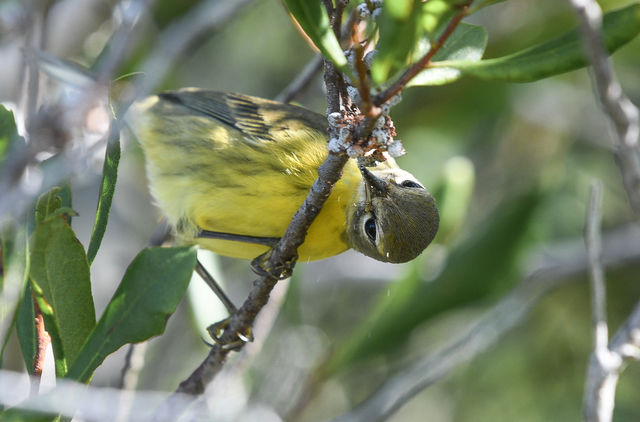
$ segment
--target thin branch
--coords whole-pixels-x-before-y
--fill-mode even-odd
[[[223,345],[236,344],[235,351],[240,350],[245,343],[238,344],[238,337],[244,333],[249,333],[259,312],[266,304],[272,290],[279,280],[290,275],[297,258],[297,248],[303,243],[308,229],[329,196],[333,187],[341,176],[343,168],[349,157],[343,153],[338,154],[330,152],[324,162],[318,169],[318,176],[304,202],[292,218],[291,222],[285,233],[276,246],[269,254],[260,277],[253,282],[253,287],[241,307],[232,315],[217,344],[213,345],[208,355],[195,371],[181,383],[175,393],[156,410],[154,417],[158,418],[176,414],[182,410],[174,405],[173,397],[179,397],[184,394],[197,395],[203,393],[206,386],[220,371],[231,349]],[[325,79],[327,87],[328,114],[340,110],[340,96],[335,83],[341,78],[333,66],[325,60]],[[330,127],[330,132],[335,133],[338,129]]]
[[[581,31],[585,46],[586,53],[593,69],[593,75],[592,82],[598,94],[602,106],[616,133],[616,144],[614,148],[615,159],[622,175],[623,183],[631,206],[636,216],[640,218],[640,160],[637,149],[640,141],[640,111],[626,96],[616,78],[602,41],[601,33],[602,19],[602,11],[595,0],[568,0],[579,18]]]
[[[323,56],[317,53],[305,66],[295,79],[277,95],[273,98],[277,101],[287,103],[291,101],[309,85],[313,78],[320,70],[323,64]],[[341,43],[344,45],[350,37],[354,23],[356,19],[355,13],[351,13],[348,20],[342,27]]]
[[[291,101],[306,88],[320,70],[322,68],[323,60],[322,56],[318,54],[311,59],[293,81],[278,94],[274,99],[277,101],[287,103]]]
[[[146,95],[162,82],[169,70],[184,53],[190,49],[207,34],[218,29],[230,21],[247,6],[255,0],[246,0],[226,1],[210,0],[199,4],[182,17],[174,22],[163,31],[152,53],[146,60],[141,68],[144,78],[136,93],[138,97]]]
[[[469,7],[473,0],[470,0],[460,6],[460,10],[451,20],[443,32],[433,44],[427,53],[416,63],[412,66],[392,85],[384,91],[374,97],[374,104],[380,106],[399,93],[406,85],[410,80],[427,67],[434,56],[441,48],[454,31],[462,19],[467,15]]]
[[[131,95],[129,102],[140,96],[148,94],[161,82],[173,64],[206,33],[216,30],[226,23],[245,6],[253,0],[239,0],[235,2],[222,2],[215,0],[210,0],[201,4],[166,29],[161,36],[153,51],[141,67],[146,76]],[[8,216],[20,214],[41,192],[72,175],[86,170],[89,165],[88,159],[107,143],[107,135],[88,147],[85,142],[67,144],[67,148],[52,159],[52,164],[43,170],[42,177],[27,179],[20,177],[29,164],[29,160],[22,157],[10,157],[6,160],[18,169],[14,172],[2,172],[0,183],[3,199],[0,203],[0,223]],[[114,45],[105,56],[98,70],[97,81],[85,89],[76,100],[73,107],[66,105],[66,111],[80,117],[85,114],[87,107],[94,105],[94,99],[102,97],[104,85],[112,79],[120,64],[125,59],[131,45],[131,38],[144,10],[151,0],[135,0],[123,12],[124,19],[110,43]],[[74,122],[83,120],[69,119]]]
[[[594,349],[592,353],[585,387],[584,408],[585,420],[592,422],[601,422],[610,421],[612,416],[615,396],[615,386],[617,382],[618,374],[617,368],[620,364],[620,357],[610,352],[608,348],[608,330],[606,316],[606,292],[601,257],[602,251],[600,235],[602,214],[601,209],[602,186],[598,181],[591,184],[585,234],[585,243],[588,257],[592,304],[592,325],[594,340]]]
[[[585,233],[585,243],[589,264],[590,272],[589,270],[592,296],[592,327],[594,334],[594,348],[596,352],[606,350],[608,343],[608,334],[606,314],[606,292],[604,278],[604,273],[601,261],[602,250],[600,233],[601,229],[602,212],[601,208],[602,198],[602,186],[600,182],[594,181],[591,185],[590,190],[590,194]]]

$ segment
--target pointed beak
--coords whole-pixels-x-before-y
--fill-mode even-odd
[[[364,166],[360,164],[359,168],[364,179],[368,198],[369,197],[381,197],[386,196],[388,188],[387,183],[382,179],[376,176]]]

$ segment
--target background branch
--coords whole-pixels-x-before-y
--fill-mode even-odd
[[[640,218],[640,160],[637,149],[640,141],[640,112],[624,93],[616,78],[601,38],[602,11],[595,0],[568,0],[578,17],[585,50],[592,67],[592,82],[598,94],[600,102],[607,117],[611,122],[616,134],[616,142],[614,146],[614,155],[622,176],[624,186],[631,206],[636,216]]]

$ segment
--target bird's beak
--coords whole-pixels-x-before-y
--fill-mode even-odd
[[[371,202],[370,201],[372,197],[382,197],[387,195],[388,187],[387,182],[380,178],[376,176],[364,166],[360,164],[359,168],[363,177],[365,184],[365,188],[367,196],[367,202]]]

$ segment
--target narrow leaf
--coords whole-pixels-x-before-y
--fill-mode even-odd
[[[64,219],[58,216],[46,218],[38,224],[32,236],[31,269],[30,274],[33,290],[45,320],[45,325],[52,338],[57,373],[61,376],[75,359],[87,337],[95,325],[95,313],[91,291],[89,267],[84,248]]]
[[[438,66],[458,69],[467,74],[483,79],[516,82],[530,82],[558,74],[581,68],[587,66],[587,61],[585,57],[583,43],[578,29],[573,29],[565,34],[546,42],[506,56],[474,62],[466,60],[456,60],[433,63]],[[612,53],[635,37],[640,31],[640,5],[637,1],[633,5],[604,14],[602,31],[604,43],[608,51]]]
[[[102,180],[92,234],[90,240],[87,253],[89,265],[91,265],[98,251],[105,233],[116,185],[118,168],[121,151],[119,136],[116,132],[116,134],[111,134],[106,150],[103,168]]]
[[[108,355],[128,343],[140,342],[163,332],[168,318],[173,312],[184,293],[192,274],[196,260],[195,249],[190,247],[176,247],[174,248],[151,248],[141,251],[128,268],[121,283],[67,375],[67,377],[84,382],[88,380],[93,372]]]
[[[332,61],[337,68],[345,73],[350,74],[351,72],[347,65],[347,61],[339,42],[334,33],[331,27],[327,13],[324,6],[320,0],[283,0],[286,6],[292,16],[298,23],[304,32],[325,57]]]
[[[34,358],[37,350],[36,329],[34,321],[35,317],[35,312],[34,308],[32,290],[30,284],[26,283],[22,299],[19,305],[17,313],[16,326],[17,333],[25,365],[29,374],[34,374]]]

